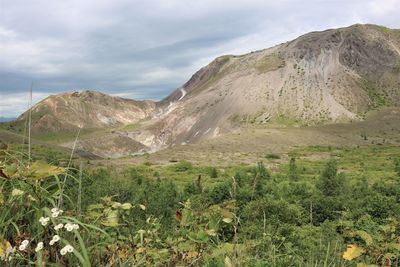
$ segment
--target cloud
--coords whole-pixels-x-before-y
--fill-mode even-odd
[[[0,117],[15,117],[20,114],[27,110],[30,104],[30,92],[20,93],[12,93],[4,94],[0,92],[0,99],[4,99],[7,101],[0,101]],[[50,94],[43,92],[34,92],[32,95],[32,103],[36,103],[41,100],[47,97]]]
[[[151,0],[147,1],[131,0],[76,0],[62,1],[40,0],[0,0],[0,82],[1,102],[13,103],[13,105],[1,103],[0,117],[7,113],[16,115],[25,109],[26,105],[15,100],[19,93],[23,95],[29,88],[30,84],[34,81],[34,89],[42,98],[53,93],[82,88],[96,89],[108,93],[138,98],[161,99],[174,89],[183,84],[193,73],[216,57],[225,54],[241,54],[275,45],[292,39],[306,32],[346,26],[356,23],[374,23],[396,28],[400,27],[400,22],[396,11],[400,0],[363,0],[347,1],[343,0],[329,1],[313,0],[309,1],[291,0],[276,1],[256,0],[201,0]]]

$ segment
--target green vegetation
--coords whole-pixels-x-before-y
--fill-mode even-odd
[[[280,55],[276,54],[272,54],[264,56],[260,61],[258,61],[255,66],[255,67],[258,71],[263,73],[279,69],[279,68],[283,68],[285,66],[285,62],[283,58]]]
[[[130,130],[135,130],[141,127],[142,125],[139,123],[132,123],[134,124],[129,124],[123,127],[123,130],[128,130],[132,131]]]
[[[400,257],[399,237],[400,227],[400,149],[395,146],[341,147],[318,146],[295,148],[289,155],[289,161],[280,156],[280,165],[271,169],[267,163],[226,167],[210,166],[197,166],[187,161],[181,161],[162,166],[149,163],[120,170],[113,168],[76,169],[57,167],[52,157],[37,157],[30,162],[21,151],[26,148],[13,146],[0,151],[0,224],[2,231],[0,237],[0,254],[2,263],[12,266],[45,265],[54,266],[304,266],[394,266]],[[48,165],[44,160],[54,162]]]
[[[370,108],[375,109],[383,106],[387,106],[389,104],[387,99],[385,95],[383,93],[381,88],[379,88],[379,85],[373,82],[366,80],[365,79],[362,83],[362,87],[367,93],[371,102],[370,103]]]

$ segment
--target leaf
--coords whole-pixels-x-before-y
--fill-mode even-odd
[[[370,246],[373,242],[373,237],[372,239],[371,235],[364,231],[360,230],[359,231],[355,231],[354,234],[358,236],[365,242],[367,246]]]
[[[224,261],[225,265],[225,267],[233,267],[233,265],[231,259],[227,256],[226,256]]]
[[[230,218],[223,218],[222,221],[229,224],[230,223],[232,222],[232,219]]]
[[[139,204],[139,206],[142,210],[146,210],[146,206],[142,205],[143,204]]]
[[[11,164],[13,165],[6,165],[4,169],[2,169],[2,171],[6,177],[4,178],[15,178],[14,175],[18,176],[18,172],[17,174],[18,169],[16,164]]]
[[[185,208],[182,211],[182,218],[180,222],[182,223],[180,224],[184,226],[191,225],[192,225],[194,219],[193,216],[192,212],[189,209]]]
[[[104,207],[104,205],[102,204],[92,204],[90,205],[89,205],[87,209],[88,209],[88,211],[94,210],[97,209],[103,209]]]
[[[187,235],[189,239],[193,241],[193,242],[200,243],[207,243],[208,239],[208,236],[206,232],[204,231],[200,231],[197,233],[191,232]]]
[[[128,210],[132,208],[132,204],[128,203],[123,203],[121,206],[122,209],[124,210]]]
[[[118,215],[118,211],[114,210],[108,211],[106,219],[102,222],[103,225],[111,227],[117,227],[119,224]]]
[[[221,213],[223,217],[232,219],[234,218],[234,214],[231,212],[225,209],[221,209]]]
[[[359,247],[356,245],[352,244],[347,246],[347,250],[343,253],[343,259],[350,261],[362,255],[365,251],[364,249]]]
[[[121,203],[117,202],[113,202],[112,204],[112,208],[117,209],[121,207],[123,205]]]
[[[65,169],[61,167],[54,166],[42,161],[34,161],[30,167],[30,173],[28,176],[34,179],[40,180],[41,179],[52,176],[59,175],[65,172]]]
[[[234,244],[228,243],[224,243],[218,247],[214,248],[212,251],[212,257],[216,258],[220,258],[224,256],[225,255],[233,253],[234,248]]]

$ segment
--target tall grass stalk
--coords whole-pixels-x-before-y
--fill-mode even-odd
[[[29,108],[28,128],[28,166],[30,166],[31,160],[31,133],[32,115],[32,100],[33,96],[32,93],[33,87],[33,83],[31,83],[30,90]]]

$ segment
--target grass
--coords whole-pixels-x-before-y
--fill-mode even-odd
[[[256,63],[255,67],[259,72],[263,73],[271,71],[276,70],[285,66],[285,62],[283,58],[280,56],[276,54],[271,54],[265,56],[259,61]]]
[[[129,130],[127,131],[131,130],[135,130],[141,127],[142,126],[141,123],[132,123],[134,124],[129,124],[123,127],[122,130]]]
[[[347,176],[351,180],[360,177],[366,177],[370,182],[374,182],[387,179],[389,177],[394,177],[395,175],[393,164],[394,164],[394,159],[400,157],[400,147],[396,146],[384,146],[368,145],[370,146],[358,147],[342,147],[320,146],[314,146],[298,148],[295,149],[288,154],[291,156],[297,158],[297,163],[302,175],[309,178],[318,176],[323,168],[325,160],[331,157],[336,158],[341,169]],[[323,155],[325,156],[318,159],[317,157]]]

